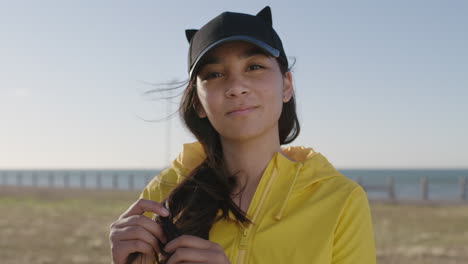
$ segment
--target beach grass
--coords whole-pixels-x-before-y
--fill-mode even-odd
[[[2,216],[0,220],[0,264],[26,263],[110,263],[110,253],[108,239],[109,225],[138,198],[139,192],[61,189],[1,187],[0,192],[0,212]]]
[[[468,203],[461,204],[457,203],[451,204],[446,202],[442,203],[433,202],[433,203],[390,204],[384,203],[371,203],[371,210],[376,241],[376,246],[378,259],[378,263],[390,264],[391,263],[443,264],[462,263],[468,263]]]
[[[139,191],[82,190],[78,189],[56,189],[4,186],[0,187],[0,262],[5,264],[22,263],[111,263],[108,239],[109,225],[139,197]],[[468,204],[392,204],[372,201],[371,208],[376,242],[378,263],[383,264],[397,263],[428,264],[436,264],[468,263]]]

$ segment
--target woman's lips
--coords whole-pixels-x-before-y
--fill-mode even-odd
[[[244,108],[228,112],[227,115],[234,116],[241,115],[245,115],[255,110],[258,107],[247,107],[249,108]]]

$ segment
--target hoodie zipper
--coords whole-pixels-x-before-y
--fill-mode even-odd
[[[246,228],[244,228],[240,243],[240,246],[243,250],[246,247],[247,243],[247,239],[249,232],[250,227]]]
[[[252,228],[252,224],[250,224],[246,227],[243,227],[241,239],[239,244],[239,248],[237,260],[236,264],[244,264],[246,255],[249,236],[250,232]],[[257,218],[260,211],[273,182],[277,175],[277,167],[275,166],[271,176],[262,194],[262,196],[252,218],[252,223],[256,223]]]
[[[240,249],[238,252],[238,256],[237,261],[238,264],[243,264],[245,261],[245,257],[247,249],[247,240],[249,232],[250,227],[246,228],[243,229],[241,240],[239,245]]]

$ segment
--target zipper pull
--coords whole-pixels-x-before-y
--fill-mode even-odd
[[[250,229],[246,228],[243,230],[242,237],[240,243],[240,248],[245,248],[247,245],[247,241],[249,230]]]

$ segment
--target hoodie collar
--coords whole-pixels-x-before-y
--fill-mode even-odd
[[[307,148],[300,146],[281,147],[282,151],[275,154],[270,162],[275,162],[273,171],[266,188],[265,193],[269,192],[276,175],[281,175],[285,174],[290,175],[293,170],[293,176],[290,181],[286,181],[289,185],[284,187],[289,189],[284,199],[279,211],[275,215],[275,219],[280,220],[285,214],[285,210],[292,194],[297,192],[301,192],[309,186],[315,183],[323,180],[341,175],[325,157],[311,148]],[[179,178],[177,179],[177,183],[181,182],[183,177],[202,162],[206,157],[202,147],[199,142],[188,143],[183,145],[183,150],[172,164],[172,167],[178,171]]]

